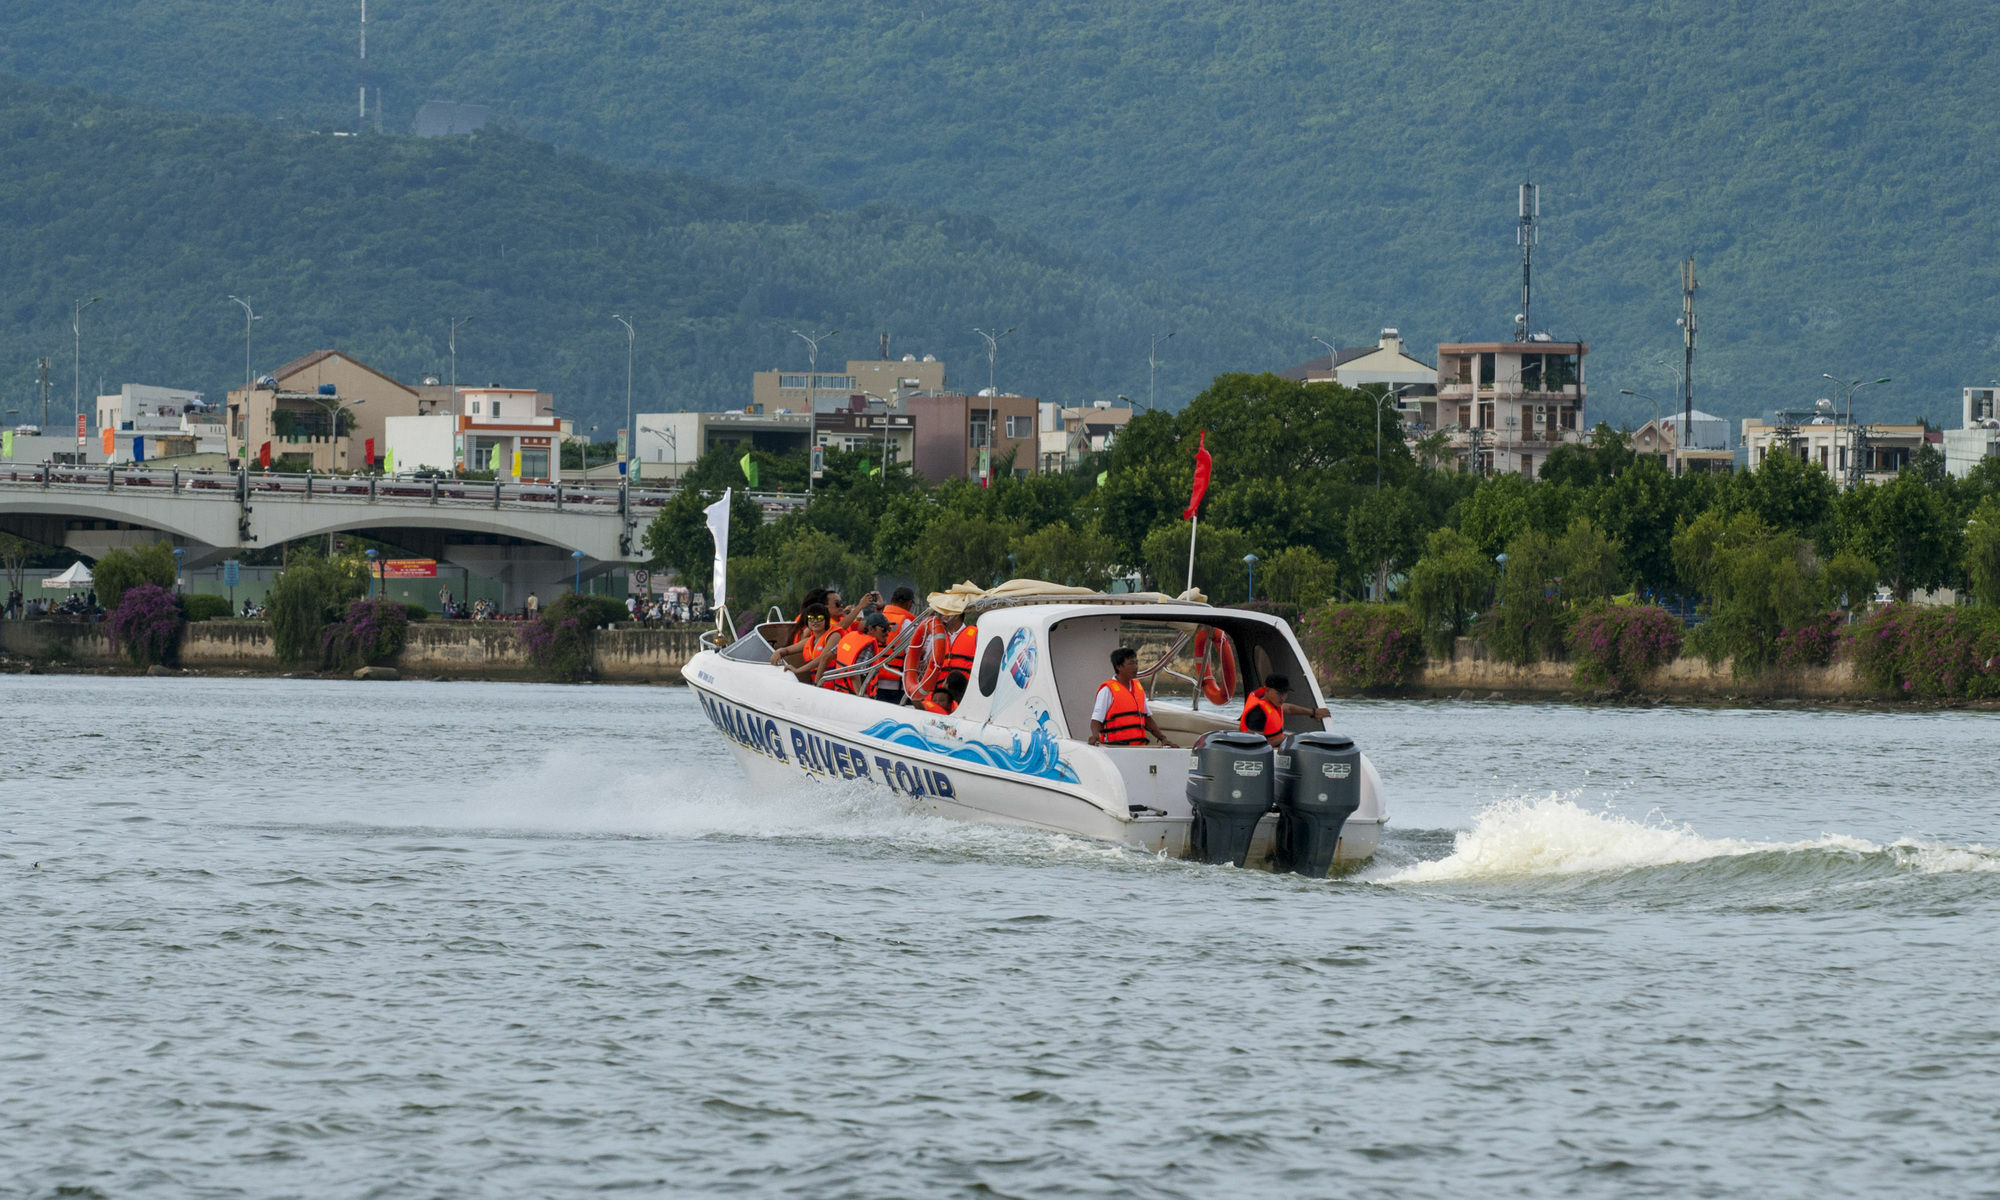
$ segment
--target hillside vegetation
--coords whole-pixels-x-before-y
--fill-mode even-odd
[[[832,206],[880,201],[981,213],[1059,244],[1118,255],[1146,274],[1266,303],[1348,345],[1391,323],[1420,345],[1465,336],[1506,336],[1519,301],[1512,189],[1526,175],[1546,185],[1537,326],[1591,341],[1602,413],[1622,386],[1660,394],[1674,381],[1653,359],[1676,352],[1676,261],[1692,251],[1701,263],[1704,343],[1696,399],[1716,411],[1742,413],[1820,395],[1820,372],[1897,378],[1863,398],[1877,409],[1938,414],[1960,384],[1990,377],[2000,356],[1994,208],[2000,104],[1990,8],[1969,0],[1903,6],[1855,1],[1529,0],[1515,5],[1381,5],[1342,0],[1129,0],[865,4],[855,0],[553,4],[464,0],[450,5],[381,5],[370,15],[370,71],[392,130],[432,97],[493,104],[518,131],[625,163],[803,186]],[[345,128],[353,122],[355,6],[347,0],[289,0],[227,8],[195,0],[52,0],[10,17],[0,68],[179,106]],[[1317,352],[1298,337],[1281,346],[1176,341],[1162,377],[1184,399],[1220,370],[1282,367]],[[1144,384],[1144,350],[1113,340],[1121,392]]]
[[[256,306],[253,359],[261,371],[320,347],[339,347],[404,380],[449,373],[448,321],[471,315],[458,337],[458,381],[544,388],[604,439],[623,420],[626,342],[614,312],[635,324],[635,398],[639,411],[728,407],[747,401],[753,369],[805,367],[805,347],[790,329],[845,330],[822,348],[821,369],[877,353],[877,330],[896,334],[893,353],[934,351],[951,366],[954,386],[984,387],[988,368],[971,327],[1019,325],[1001,345],[997,377],[1003,389],[1078,402],[1109,397],[1122,385],[1107,364],[1161,326],[1205,327],[1214,338],[1273,352],[1297,332],[1224,309],[1194,295],[1133,279],[1133,273],[1002,231],[986,219],[873,205],[831,212],[797,190],[724,184],[615,166],[506,133],[468,138],[332,137],[233,118],[158,114],[123,103],[0,80],[0,217],[6,286],[0,309],[0,361],[9,364],[4,406],[38,419],[28,365],[41,354],[55,359],[56,412],[69,412],[73,300],[102,296],[84,316],[83,396],[133,380],[221,392],[242,382],[244,315],[230,293]]]

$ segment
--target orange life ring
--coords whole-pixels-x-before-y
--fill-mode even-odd
[[[921,618],[904,654],[903,675],[905,695],[915,704],[929,698],[925,686],[932,675],[934,664],[931,660],[932,635],[941,628],[942,623],[934,613]]]
[[[1219,706],[1227,703],[1235,692],[1238,680],[1238,666],[1231,638],[1221,630],[1203,626],[1195,635],[1193,651],[1199,662],[1199,684],[1203,693],[1211,703]]]

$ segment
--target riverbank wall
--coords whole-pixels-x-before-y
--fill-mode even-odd
[[[1854,674],[1851,662],[1841,661],[1822,667],[1769,672],[1755,679],[1738,679],[1729,660],[1713,664],[1698,656],[1683,656],[1664,665],[1642,685],[1623,698],[1644,702],[1724,703],[1762,701],[1793,701],[1813,703],[1856,703],[1882,698]],[[1490,655],[1484,643],[1474,638],[1459,638],[1450,657],[1428,660],[1414,682],[1394,694],[1407,697],[1530,700],[1598,700],[1612,697],[1574,681],[1574,665],[1568,662],[1508,663]],[[1328,688],[1329,695],[1359,694]]]
[[[526,655],[515,622],[413,622],[408,628],[404,649],[392,666],[406,675],[424,678],[475,679],[531,679],[538,676]],[[699,651],[700,628],[663,629],[634,627],[600,630],[592,654],[597,677],[605,681],[679,683],[683,665]],[[103,626],[38,621],[0,621],[0,653],[50,669],[128,667]],[[201,621],[186,626],[180,666],[191,671],[272,675],[301,673],[278,662],[267,621]]]

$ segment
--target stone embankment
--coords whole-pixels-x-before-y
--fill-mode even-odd
[[[1852,703],[1879,699],[1843,660],[1824,667],[1770,672],[1754,680],[1736,679],[1730,661],[1713,665],[1699,656],[1684,656],[1665,665],[1631,694],[1637,700],[1713,703],[1784,700],[1818,703]],[[1573,664],[1565,662],[1509,663],[1490,656],[1482,642],[1472,638],[1460,638],[1450,658],[1429,660],[1414,684],[1400,694],[1423,697],[1529,700],[1597,699],[1599,694],[1576,683]]]
[[[416,622],[409,626],[404,650],[393,665],[404,678],[535,679],[513,622]],[[681,682],[681,667],[699,650],[700,628],[661,629],[636,627],[601,630],[595,639],[594,660],[598,679],[623,682]],[[123,667],[127,664],[102,627],[41,621],[0,621],[0,649],[10,658],[55,668]],[[277,661],[266,621],[225,620],[190,623],[183,642],[181,666],[199,672],[266,674],[295,673]]]

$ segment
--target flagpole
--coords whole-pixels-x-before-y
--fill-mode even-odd
[[[1199,516],[1197,511],[1191,528],[1188,564],[1184,590],[1191,590],[1194,586],[1192,579],[1192,573],[1195,556],[1195,547],[1198,534]]]

